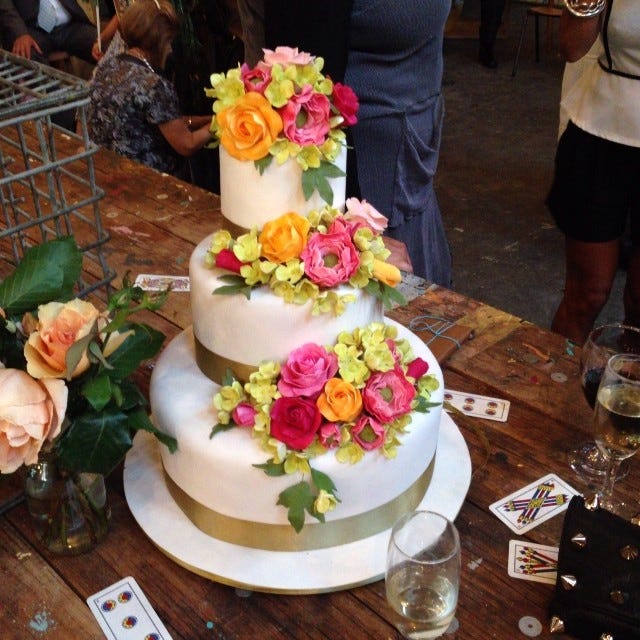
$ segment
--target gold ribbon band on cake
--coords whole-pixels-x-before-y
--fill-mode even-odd
[[[221,384],[228,370],[232,371],[237,379],[242,383],[247,382],[251,373],[257,371],[257,367],[237,362],[219,355],[206,348],[198,339],[194,333],[195,353],[196,363],[203,374],[216,383]]]
[[[167,487],[172,497],[192,523],[206,534],[218,540],[246,547],[272,551],[305,551],[343,545],[377,534],[390,528],[401,515],[416,508],[422,500],[431,482],[435,461],[435,455],[429,466],[411,486],[393,500],[362,514],[324,523],[307,523],[298,534],[290,525],[278,525],[253,522],[223,515],[203,505],[189,496],[164,472]]]

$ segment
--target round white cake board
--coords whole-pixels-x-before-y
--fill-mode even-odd
[[[386,554],[390,530],[344,545],[311,551],[289,552],[268,551],[238,546],[212,538],[197,528],[174,502],[165,484],[157,441],[151,434],[139,431],[134,440],[134,445],[127,456],[124,469],[124,486],[127,502],[139,525],[156,546],[176,562],[191,571],[215,581],[248,590],[293,594],[305,594],[334,591],[354,587],[381,579],[384,575]],[[471,463],[468,448],[458,428],[446,412],[442,413],[436,459],[432,480],[425,496],[418,508],[438,511],[453,521],[459,512],[469,487],[471,476]]]

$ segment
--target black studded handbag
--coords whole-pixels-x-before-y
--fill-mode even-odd
[[[565,633],[581,640],[640,640],[640,527],[612,513],[599,508],[595,499],[585,501],[582,496],[573,496],[566,513],[559,549],[557,581],[549,611],[551,618],[550,627],[551,633]]]

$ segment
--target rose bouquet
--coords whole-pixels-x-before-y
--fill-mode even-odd
[[[219,267],[235,273],[221,278],[226,284],[213,292],[219,295],[242,293],[249,298],[253,287],[265,285],[270,287],[274,294],[291,303],[303,304],[312,299],[314,314],[329,312],[339,315],[343,312],[346,304],[354,300],[353,294],[338,295],[334,288],[341,285],[364,289],[390,307],[395,302],[404,305],[405,299],[395,288],[401,280],[401,273],[396,266],[386,262],[390,252],[385,247],[381,233],[386,227],[387,219],[367,202],[348,198],[344,214],[331,207],[311,212],[305,217],[290,212],[265,224],[260,231],[255,228],[235,240],[226,229],[214,234],[206,260],[209,267]]]
[[[431,393],[440,386],[436,376],[428,373],[428,364],[420,358],[415,358],[408,340],[398,339],[396,327],[382,323],[373,323],[368,326],[340,334],[335,345],[325,346],[309,343],[294,350],[284,364],[265,362],[250,377],[249,381],[243,385],[229,374],[213,400],[219,420],[211,435],[235,426],[250,429],[261,445],[272,457],[266,464],[258,466],[271,476],[300,473],[311,480],[304,480],[281,492],[278,503],[288,509],[288,520],[298,533],[304,526],[305,512],[324,522],[324,514],[335,508],[339,501],[334,484],[328,476],[311,467],[310,460],[332,450],[340,462],[355,464],[368,452],[375,451],[389,458],[395,457],[400,438],[411,422],[411,411],[426,412],[436,403],[430,402]]]
[[[245,64],[226,73],[213,73],[210,79],[212,87],[204,90],[207,96],[214,98],[212,130],[219,142],[230,155],[236,159],[254,162],[261,173],[274,159],[280,164],[294,157],[302,170],[302,189],[307,200],[316,189],[326,202],[332,202],[332,192],[327,179],[343,176],[344,172],[334,164],[345,143],[344,127],[357,123],[358,100],[352,89],[322,74],[324,59],[287,47],[277,47],[275,51],[264,49],[264,59],[251,69]]]
[[[145,398],[130,377],[141,362],[157,355],[165,336],[148,325],[132,323],[128,318],[134,311],[158,309],[167,293],[152,296],[125,282],[123,288],[110,297],[105,311],[99,311],[91,302],[73,298],[73,287],[79,276],[82,264],[82,254],[71,237],[46,242],[30,249],[13,273],[0,283],[0,474],[11,473],[23,465],[36,464],[43,453],[54,453],[58,466],[66,473],[86,472],[107,475],[120,463],[131,446],[133,436],[138,429],[148,430],[173,451],[176,446],[175,441],[155,429],[147,415]]]

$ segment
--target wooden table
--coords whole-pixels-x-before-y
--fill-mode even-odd
[[[444,637],[462,640],[497,638],[507,640],[527,637],[518,630],[519,621],[527,615],[538,619],[545,628],[538,637],[549,638],[546,610],[554,587],[507,576],[508,541],[517,537],[488,511],[489,504],[553,471],[581,489],[565,461],[567,447],[588,436],[590,415],[578,384],[578,352],[561,337],[499,310],[440,287],[431,287],[407,306],[390,312],[389,316],[406,324],[418,315],[431,314],[473,327],[474,335],[443,366],[447,388],[510,399],[512,405],[507,423],[454,416],[469,448],[474,469],[470,489],[456,522],[462,541],[462,579],[457,617],[459,629]],[[319,595],[291,596],[256,593],[241,598],[234,589],[205,579],[175,564],[151,543],[131,516],[122,490],[121,473],[110,478],[110,495],[113,513],[110,534],[95,551],[80,557],[59,557],[39,550],[24,503],[9,510],[0,518],[0,634],[1,640],[34,638],[49,640],[99,639],[103,637],[84,599],[125,576],[134,575],[174,639],[207,640],[306,638],[396,639],[401,637],[389,623],[383,581],[347,591]],[[97,182],[107,193],[101,204],[104,223],[113,237],[107,246],[108,260],[121,277],[124,272],[186,275],[192,247],[220,223],[217,196],[101,150],[96,156]],[[147,320],[171,338],[191,322],[187,293],[171,293],[165,307]],[[548,545],[558,544],[563,518],[559,516],[543,523],[521,538]],[[619,488],[638,491],[637,475],[633,471]],[[0,481],[4,491],[20,479],[16,473]],[[150,367],[140,373],[147,379]]]

